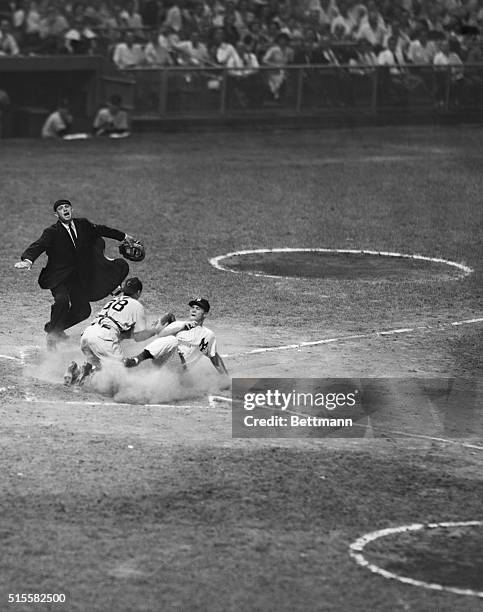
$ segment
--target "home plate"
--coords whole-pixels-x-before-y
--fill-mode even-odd
[[[232,403],[232,399],[230,397],[217,395],[209,395],[208,398],[209,406],[211,407],[215,407],[220,404],[230,404]]]

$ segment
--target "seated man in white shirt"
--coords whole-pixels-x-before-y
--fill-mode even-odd
[[[356,40],[366,39],[373,47],[380,48],[383,46],[387,31],[383,18],[377,11],[372,10],[368,14],[367,18],[362,20],[358,31],[356,35]]]
[[[407,54],[410,62],[416,65],[431,65],[436,54],[437,50],[435,43],[428,38],[428,30],[422,26],[415,38],[410,42]]]
[[[407,64],[406,59],[402,51],[397,49],[397,39],[391,36],[388,40],[388,48],[380,52],[378,56],[378,65],[387,69],[387,73],[380,73],[380,79],[381,95],[386,98],[386,101],[395,101],[404,103],[408,103],[408,95],[409,91],[413,91],[422,85],[423,82],[420,76],[410,73]]]
[[[176,44],[175,49],[177,56],[178,64],[183,65],[190,65],[201,66],[211,64],[207,48],[204,43],[201,42],[198,32],[194,31],[190,34],[190,39],[182,41]]]
[[[231,55],[235,53],[235,49],[233,45],[227,42],[226,37],[225,31],[221,28],[215,28],[213,35],[213,46],[216,50],[215,53],[216,61],[219,65],[226,66],[229,59]]]
[[[378,56],[378,65],[388,67],[391,75],[395,76],[402,75],[403,71],[403,67],[405,63],[404,58],[401,53],[397,48],[397,41],[395,37],[390,37],[387,42],[388,47],[380,52]]]
[[[164,365],[169,359],[178,354],[183,369],[187,369],[204,356],[209,359],[220,375],[228,378],[228,373],[224,363],[217,351],[216,340],[214,332],[203,325],[210,308],[209,302],[203,298],[196,298],[189,301],[190,315],[188,320],[176,321],[168,325],[159,333],[157,338],[147,345],[143,351],[137,356],[124,359],[124,365],[129,368],[135,367],[145,360],[151,359],[159,366]]]
[[[131,68],[135,68],[142,64],[144,60],[144,57],[141,45],[135,42],[134,32],[128,31],[125,36],[125,42],[118,43],[114,49],[113,60],[117,67],[122,70]]]
[[[63,100],[59,105],[57,109],[48,116],[42,128],[41,133],[42,138],[61,138],[67,134],[72,123],[72,116],[69,111],[67,103]]]
[[[129,117],[127,111],[122,109],[122,98],[118,95],[112,95],[108,104],[99,110],[94,120],[93,128],[95,136],[109,136],[113,135],[122,136],[129,136]]]
[[[235,50],[230,56],[227,61],[226,67],[228,68],[227,95],[228,103],[228,107],[237,106],[243,108],[254,105],[254,93],[256,89],[262,87],[262,83],[259,77],[259,65],[255,54],[250,51],[251,39],[250,35],[247,35],[244,40],[236,43]],[[249,47],[246,46],[245,40],[248,41]]]
[[[436,54],[433,60],[433,65],[436,67],[435,72],[435,94],[438,105],[443,105],[446,99],[448,80],[449,79],[450,92],[450,97],[453,102],[459,104],[461,99],[462,91],[465,82],[464,67],[463,63],[456,51],[457,43],[453,40],[442,40],[439,45],[439,50]]]
[[[144,49],[144,60],[147,65],[154,68],[159,67],[169,66],[173,64],[173,60],[170,53],[168,46],[160,44],[160,37],[154,29],[149,35],[150,39]]]
[[[0,56],[4,55],[15,56],[19,54],[19,48],[17,42],[12,33],[12,29],[10,23],[6,20],[1,20],[0,25]]]

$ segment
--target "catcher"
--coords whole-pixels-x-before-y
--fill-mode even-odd
[[[97,225],[84,218],[74,218],[72,205],[69,200],[62,199],[55,202],[53,207],[57,222],[44,230],[40,238],[31,244],[21,255],[21,260],[15,264],[15,268],[30,270],[34,262],[44,251],[47,255],[47,263],[40,273],[38,281],[41,288],[50,290],[54,298],[50,319],[44,326],[47,337],[47,345],[49,349],[55,349],[58,342],[67,338],[64,330],[88,318],[91,312],[90,302],[103,299],[119,286],[129,272],[129,266],[124,259],[109,260],[104,255],[104,244],[103,236],[123,242],[124,256],[136,261],[144,257],[144,251],[139,255],[140,246],[133,237],[124,232],[101,225]]]
[[[74,360],[69,364],[64,376],[64,383],[67,385],[76,383],[81,384],[95,369],[99,369],[103,362],[122,362],[124,357],[121,344],[121,340],[131,338],[138,342],[146,340],[157,334],[165,325],[174,321],[174,315],[166,314],[151,327],[148,326],[144,307],[139,301],[143,287],[142,282],[136,277],[131,277],[126,280],[122,289],[122,293],[105,304],[92,323],[86,328],[81,337],[80,348],[87,360],[80,368]]]

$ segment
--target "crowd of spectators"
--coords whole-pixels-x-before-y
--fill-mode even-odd
[[[276,99],[284,79],[283,67],[289,64],[349,65],[355,75],[358,67],[385,66],[394,77],[401,72],[401,66],[414,64],[418,65],[455,66],[454,81],[463,77],[458,65],[483,62],[482,28],[483,24],[483,0],[308,0],[22,0],[0,4],[3,17],[0,23],[0,54],[13,56],[23,54],[107,54],[119,69],[160,67],[176,65],[212,67],[225,65],[233,76],[249,79],[261,64],[273,68],[267,81],[272,95]]]

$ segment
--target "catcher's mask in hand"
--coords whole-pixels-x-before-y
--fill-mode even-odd
[[[125,258],[131,261],[138,262],[142,261],[145,257],[145,250],[144,246],[140,241],[136,240],[131,244],[125,241],[120,244],[119,249],[120,254]]]

